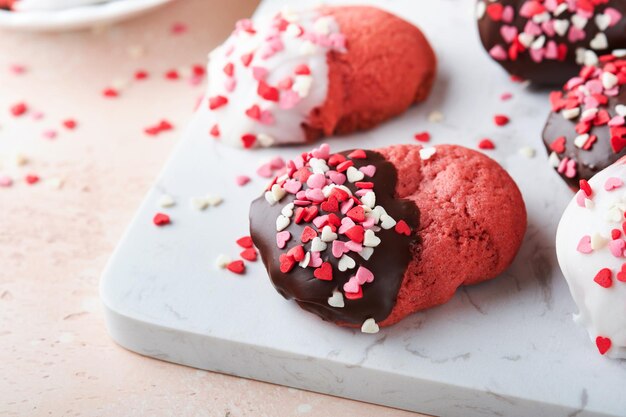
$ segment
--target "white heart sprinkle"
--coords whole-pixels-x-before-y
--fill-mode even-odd
[[[272,146],[275,142],[274,138],[268,135],[263,133],[259,133],[257,136],[257,140],[259,144],[263,147],[268,147]]]
[[[314,23],[313,27],[315,32],[320,34],[323,35],[327,35],[330,33],[331,25],[331,20],[327,17],[321,17],[323,18],[318,18]]]
[[[313,82],[313,77],[309,75],[299,75],[295,77],[295,79],[292,88],[300,97],[304,98],[308,96]]]
[[[293,210],[295,206],[294,203],[290,203],[286,205],[285,205],[281,211],[281,214],[289,218],[290,218],[293,216],[294,212]]]
[[[615,110],[617,114],[621,116],[626,117],[626,105],[619,104],[615,106]]]
[[[364,321],[360,330],[364,333],[370,334],[374,334],[379,332],[379,327],[378,325],[373,318],[368,318],[368,319]]]
[[[618,58],[621,58],[626,57],[626,49],[616,49],[611,52],[611,54],[614,56]]]
[[[170,195],[164,194],[159,198],[158,205],[161,207],[166,208],[171,207],[175,205],[175,200]]]
[[[362,203],[368,207],[370,208],[374,208],[375,206],[376,200],[376,196],[374,192],[370,191],[368,191],[361,199]]]
[[[591,66],[593,66],[597,65],[599,61],[597,56],[594,52],[590,50],[586,50],[584,56],[584,65]]]
[[[347,177],[348,181],[352,183],[360,181],[364,178],[364,173],[355,168],[355,167],[352,166],[348,168],[347,173]]]
[[[549,20],[551,17],[549,13],[548,12],[544,12],[544,13],[534,15],[532,19],[534,22],[539,24]]]
[[[595,17],[595,22],[597,26],[600,31],[603,31],[608,28],[611,21],[611,17],[609,15],[603,14],[597,14]]]
[[[578,14],[574,14],[571,18],[571,21],[574,26],[579,29],[584,29],[588,21],[589,20],[585,18]]]
[[[264,195],[265,198],[268,203],[272,206],[276,204],[277,202],[273,195],[271,191],[266,191]]]
[[[328,298],[328,304],[332,307],[339,308],[343,308],[345,305],[343,295],[342,293],[336,290],[335,289],[332,296]]]
[[[579,116],[580,112],[580,108],[578,107],[573,107],[575,108],[567,109],[563,109],[561,112],[562,116],[566,119],[570,120],[575,118]]]
[[[481,19],[484,15],[486,11],[486,6],[485,2],[481,1],[478,1],[476,5],[476,9],[475,13],[476,19]]]
[[[193,197],[190,199],[191,207],[195,209],[200,211],[204,210],[208,207],[209,203],[205,197]]]
[[[617,223],[621,221],[623,217],[623,214],[621,210],[617,207],[612,207],[607,211],[606,216],[606,220],[609,222],[613,223]]]
[[[290,223],[290,219],[287,217],[283,215],[279,215],[276,220],[276,228],[279,232],[283,230],[288,227]]]
[[[569,6],[567,6],[569,5],[565,2],[562,3],[558,5],[553,12],[554,17],[555,16],[558,16],[567,10]]]
[[[321,240],[324,242],[331,242],[337,239],[338,235],[332,231],[331,227],[329,226],[324,226],[322,230],[321,236]]]
[[[326,163],[323,159],[311,158],[309,161],[309,165],[310,165],[314,174],[318,173],[322,174],[326,173],[329,169]]]
[[[301,55],[312,55],[316,53],[317,50],[317,46],[312,42],[310,41],[306,41],[302,43],[300,47],[300,51],[299,51]]]
[[[534,157],[536,153],[535,149],[528,146],[521,147],[518,152],[520,153],[519,154],[527,158],[534,158]]]
[[[592,49],[599,50],[606,49],[608,46],[608,41],[606,35],[603,33],[598,33],[590,42],[589,44]]]
[[[364,240],[363,245],[367,247],[375,247],[379,245],[381,241],[375,234],[372,229],[369,229],[365,231],[364,236]]]
[[[231,258],[223,254],[220,254],[217,258],[215,262],[216,267],[219,268],[224,268],[231,262]]]
[[[557,168],[559,166],[560,162],[560,160],[556,152],[552,152],[549,157],[549,163],[553,168]]]
[[[583,65],[585,60],[585,55],[586,49],[584,48],[578,47],[580,48],[576,48],[575,52],[576,56],[576,63],[580,65]]]
[[[322,241],[320,237],[316,237],[312,239],[311,247],[311,251],[317,252],[321,252],[327,249],[327,245],[326,243]]]
[[[365,261],[369,260],[374,251],[374,248],[368,247],[363,247],[361,251],[359,254]]]
[[[578,148],[582,148],[585,144],[589,138],[589,134],[583,134],[578,136],[574,139],[574,143]]]
[[[610,89],[614,87],[618,82],[618,77],[613,74],[609,72],[603,72],[601,76],[601,80],[604,88],[606,89]]]
[[[519,42],[527,48],[531,45],[534,39],[534,35],[524,32],[523,32],[518,35],[518,38]]]
[[[439,111],[432,111],[428,116],[428,121],[432,123],[440,123],[444,121],[445,117],[443,113]]]
[[[595,204],[592,199],[585,198],[584,204],[586,209],[593,209],[595,205]]]
[[[390,229],[396,225],[396,221],[390,216],[386,214],[383,215],[382,214],[380,218],[381,222],[381,227],[386,230]]]
[[[431,158],[436,152],[436,148],[434,147],[426,147],[428,148],[423,148],[419,150],[419,154],[421,159],[423,160],[427,160]]]
[[[545,43],[546,38],[544,37],[546,36],[542,35],[535,39],[531,45],[531,49],[542,49]]]
[[[591,238],[591,247],[594,251],[597,250],[601,249],[607,244],[608,240],[598,233],[595,233]]]
[[[353,269],[356,265],[355,261],[350,257],[344,254],[339,260],[338,265],[338,267],[339,271],[344,272],[348,269]]]
[[[302,268],[307,268],[309,264],[311,259],[311,255],[310,252],[307,252],[303,260],[299,262],[299,266]]]
[[[569,21],[562,19],[557,19],[553,21],[553,27],[555,31],[559,36],[563,36],[566,34],[569,27]]]
[[[286,191],[278,184],[274,184],[271,189],[271,192],[275,200],[278,202],[286,195]]]
[[[223,199],[219,196],[208,195],[206,198],[207,203],[212,207],[220,205],[223,201]]]

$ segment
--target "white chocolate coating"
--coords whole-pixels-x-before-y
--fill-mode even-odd
[[[320,15],[318,11],[311,11],[294,13],[285,11],[277,16],[266,16],[252,22],[246,20],[238,22],[236,30],[223,44],[211,53],[208,68],[208,91],[203,105],[208,105],[210,97],[221,96],[228,98],[228,104],[210,111],[211,126],[219,126],[219,140],[236,147],[253,147],[305,142],[305,134],[302,127],[313,110],[325,102],[328,89],[328,76],[327,53],[332,50],[344,51],[345,37],[339,32],[339,28],[333,17]],[[280,102],[267,100],[258,94],[259,73],[267,73],[263,80],[269,85],[279,89]],[[258,120],[245,114],[254,104],[266,115]],[[257,138],[251,146],[243,146],[243,135],[253,135]],[[294,70],[304,64],[310,71],[310,75],[297,75]],[[242,61],[242,57],[253,52],[253,58],[247,67]],[[291,78],[293,86],[286,88],[280,86],[281,81]],[[230,62],[234,67],[230,77],[224,69]],[[280,49],[271,54],[272,47]],[[282,31],[277,25],[282,20]],[[255,67],[259,69],[255,79]]]
[[[14,4],[13,9],[18,12],[47,11],[67,9],[83,6],[108,2],[113,1],[122,1],[120,0],[19,0]]]
[[[625,238],[622,225],[626,219],[624,215],[626,208],[626,163],[623,159],[594,176],[589,182],[593,192],[589,199],[585,202],[583,190],[579,192],[566,209],[559,224],[556,239],[556,247],[559,264],[568,283],[573,298],[579,309],[579,313],[574,315],[574,321],[586,329],[593,343],[598,344],[597,337],[610,339],[611,346],[604,355],[613,358],[626,358],[626,282],[618,280],[618,275],[626,261],[624,250],[626,243],[622,244]],[[594,280],[599,271],[606,267],[611,270],[610,286],[605,288]],[[611,182],[625,183],[610,191],[604,187]],[[612,229],[621,231],[620,237],[612,242]],[[581,243],[581,239],[587,235],[586,242]]]

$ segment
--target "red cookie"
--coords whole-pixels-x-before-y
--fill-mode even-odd
[[[287,175],[273,182],[264,195],[253,202],[250,213],[251,234],[275,287],[286,298],[295,299],[302,308],[337,324],[351,327],[360,326],[365,333],[395,323],[414,312],[444,303],[450,299],[459,286],[474,284],[496,277],[510,265],[520,247],[526,228],[526,211],[520,192],[511,178],[497,163],[481,153],[463,147],[446,145],[429,148],[413,145],[394,146],[373,151],[344,152],[331,155],[327,145],[288,163]],[[280,249],[276,242],[288,242]]]
[[[208,130],[213,137],[228,144],[246,148],[308,142],[327,135],[342,134],[370,128],[405,111],[411,105],[427,98],[435,78],[436,59],[431,46],[418,28],[403,19],[377,8],[365,6],[320,7],[295,13],[284,11],[272,17],[240,21],[230,38],[221,46],[211,53],[208,74],[209,81],[206,104],[209,109],[210,126]]]

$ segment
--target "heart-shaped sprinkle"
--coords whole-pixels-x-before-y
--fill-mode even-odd
[[[300,181],[293,179],[288,179],[283,185],[284,190],[289,193],[292,194],[296,194],[300,191],[302,187],[302,183]]]
[[[328,158],[330,154],[330,147],[328,144],[324,143],[325,144],[321,144],[319,148],[313,150],[312,153],[313,157],[319,159],[328,159]]]
[[[341,234],[345,234],[347,230],[348,230],[356,225],[355,224],[353,220],[347,217],[345,217],[341,219],[341,225],[339,228],[338,232]]]
[[[608,288],[611,287],[612,283],[612,272],[611,270],[607,268],[602,268],[596,275],[594,279],[596,283],[604,288]]]
[[[314,270],[314,277],[321,280],[329,281],[333,279],[332,269],[332,265],[328,262],[324,262],[320,267]]]
[[[228,270],[234,273],[239,274],[243,274],[245,271],[245,266],[242,260],[237,260],[229,263],[226,267]]]
[[[339,308],[343,308],[345,305],[343,296],[341,292],[334,290],[332,296],[328,298],[328,304],[332,307]]]
[[[301,234],[301,241],[302,243],[306,243],[310,241],[314,238],[317,237],[317,233],[314,229],[309,226],[305,226]]]
[[[410,236],[411,232],[411,230],[407,223],[403,220],[401,220],[396,224],[395,229],[395,231],[399,234],[404,234],[402,235]]]
[[[360,290],[360,286],[357,279],[353,276],[343,286],[343,290],[347,293],[358,293]]]
[[[617,280],[621,282],[626,282],[626,263],[624,264],[622,264],[621,269],[616,275]]]
[[[311,251],[317,252],[321,252],[327,249],[327,244],[320,239],[322,238],[316,237],[312,239],[311,247]],[[335,240],[333,243],[334,246],[334,242],[339,242]]]
[[[342,203],[340,211],[341,211],[341,213],[345,215],[354,205],[354,200],[350,199],[343,203]]]
[[[346,270],[354,268],[356,265],[355,260],[350,257],[344,254],[339,260],[338,264],[338,268],[341,272],[345,272]]]
[[[376,194],[372,191],[368,191],[362,196],[361,201],[364,205],[370,208],[374,208],[376,203]]]
[[[333,212],[337,212],[339,209],[339,205],[337,199],[333,196],[331,195],[327,200],[322,203],[320,207],[324,211],[329,213]]]
[[[362,243],[364,238],[364,229],[362,226],[356,225],[350,228],[351,229],[346,230],[345,235],[351,239],[353,241],[357,243]]]
[[[390,216],[386,214],[382,215],[381,215],[380,219],[381,223],[381,227],[386,230],[388,230],[392,228],[396,225],[396,221]]]
[[[289,231],[282,231],[276,234],[276,236],[277,248],[282,249],[286,246],[286,242],[290,240],[291,239],[291,235]]]
[[[364,178],[365,174],[352,166],[350,166],[347,170],[346,172],[348,181],[352,183],[359,181],[360,181]]]
[[[375,176],[376,171],[376,167],[373,165],[368,165],[366,166],[360,167],[359,170],[361,172],[370,178]]]
[[[360,266],[357,270],[355,277],[356,277],[359,284],[362,285],[373,282],[374,278],[374,274],[369,270],[366,268],[362,266]]]
[[[326,174],[331,181],[335,184],[338,185],[342,185],[344,184],[346,180],[346,176],[344,174],[334,171],[328,171]]]
[[[429,160],[436,152],[436,148],[434,147],[427,147],[419,150],[419,154],[421,159],[424,160]]]
[[[598,336],[596,339],[596,345],[601,355],[603,355],[611,348],[612,342],[610,338]]]
[[[504,25],[500,27],[500,33],[502,37],[505,41],[508,44],[514,41],[517,36],[518,32],[518,29],[514,26]]]
[[[614,239],[616,240],[611,240],[608,245],[610,251],[613,256],[618,257],[622,257],[626,246],[626,242],[624,240],[620,239]]]
[[[607,191],[611,191],[615,189],[619,188],[623,185],[623,181],[620,179],[615,177],[611,177],[606,180],[606,181],[604,185],[605,190]]]
[[[169,216],[167,214],[161,213],[156,213],[153,219],[153,222],[155,225],[160,227],[165,225],[170,224],[171,221]]]
[[[276,228],[278,232],[282,231],[289,226],[290,222],[289,218],[281,214],[277,217],[276,222]]]
[[[293,269],[296,263],[296,261],[293,256],[284,253],[282,254],[281,254],[279,258],[280,266],[280,271],[283,273],[287,273]]]
[[[367,247],[375,247],[379,245],[381,241],[380,238],[377,237],[374,232],[370,229],[365,231],[363,245]]]
[[[583,236],[578,244],[577,249],[577,251],[582,253],[587,254],[591,253],[593,250],[591,244],[591,236],[585,235],[587,236]]]
[[[379,332],[379,327],[378,325],[373,318],[367,318],[369,319],[365,320],[361,327],[361,332],[364,333],[371,334],[375,334]]]
[[[339,259],[342,255],[348,251],[344,242],[338,240],[334,240],[332,244],[332,253],[334,257]]]
[[[320,189],[326,185],[326,178],[324,174],[312,174],[307,180],[307,185],[311,188],[320,188]]]
[[[257,260],[257,253],[255,249],[253,248],[250,248],[243,250],[240,254],[241,257],[246,260],[253,262]]]
[[[359,206],[358,206],[349,210],[346,214],[351,219],[356,222],[363,222],[365,219],[365,213],[363,207]]]
[[[363,247],[362,251],[358,254],[365,260],[369,260],[372,255],[374,251],[374,248],[368,247]]]
[[[361,244],[350,240],[350,241],[345,242],[345,248],[350,251],[355,252],[361,252],[363,248]]]
[[[331,242],[337,239],[338,235],[332,231],[331,227],[329,226],[325,226],[322,230],[321,236],[321,240],[324,242]]]
[[[555,152],[560,154],[564,152],[565,150],[566,138],[563,136],[561,136],[557,138],[550,144],[550,149]]]
[[[206,197],[193,197],[190,199],[190,203],[193,208],[200,211],[205,210],[209,205],[207,200]]]
[[[299,262],[299,266],[304,269],[308,267],[311,259],[311,255],[310,252],[306,252],[303,259]]]
[[[309,252],[310,256],[309,267],[316,268],[320,267],[321,266],[323,262],[321,258],[321,256],[319,252]]]

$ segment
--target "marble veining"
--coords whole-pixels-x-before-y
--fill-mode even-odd
[[[182,142],[143,203],[102,278],[101,289],[110,334],[122,346],[148,356],[200,368],[431,414],[450,416],[538,416],[625,416],[626,396],[621,395],[626,374],[625,362],[603,359],[571,319],[575,306],[555,260],[554,239],[557,222],[572,194],[551,169],[541,148],[540,131],[549,107],[546,93],[512,83],[481,49],[472,15],[472,2],[448,1],[416,2],[408,0],[359,2],[378,4],[420,25],[434,45],[440,60],[439,80],[429,101],[374,130],[329,141],[336,150],[357,147],[373,148],[394,143],[410,143],[415,132],[429,130],[435,143],[454,143],[474,147],[481,137],[491,137],[498,148],[488,154],[499,161],[518,182],[527,204],[529,219],[528,235],[513,266],[498,279],[461,290],[447,304],[419,313],[375,335],[363,335],[357,330],[340,328],[324,322],[280,297],[273,289],[261,264],[249,264],[245,277],[213,268],[218,253],[234,256],[239,252],[233,240],[247,233],[247,207],[265,183],[257,177],[244,188],[234,186],[235,175],[253,175],[259,161],[278,154],[291,157],[307,148],[299,147],[245,152],[225,147],[210,139],[204,109],[199,110],[185,133]],[[166,192],[178,201],[168,212],[174,223],[166,228],[154,228],[150,219],[160,208],[156,202]],[[199,212],[190,207],[189,198],[209,193],[223,196],[224,204]],[[496,112],[510,115],[511,123],[504,128],[494,126],[491,119]],[[428,123],[428,113],[441,110],[446,120],[442,123]],[[538,155],[531,160],[517,152],[522,146],[534,147]],[[266,0],[260,8],[274,11],[287,1]],[[504,103],[498,99],[503,92],[513,92],[513,99]]]

